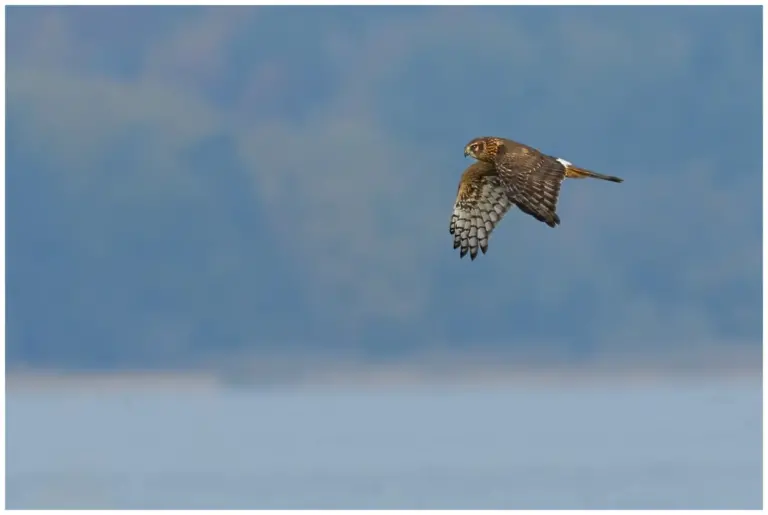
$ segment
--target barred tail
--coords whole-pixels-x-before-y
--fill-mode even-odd
[[[557,159],[565,166],[566,172],[566,177],[578,179],[587,178],[594,178],[619,183],[623,182],[623,179],[618,177],[600,174],[589,170],[577,167],[570,163],[561,159]]]

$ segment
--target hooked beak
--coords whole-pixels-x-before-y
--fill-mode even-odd
[[[464,157],[467,157],[469,154],[469,152],[465,147],[464,152]]]

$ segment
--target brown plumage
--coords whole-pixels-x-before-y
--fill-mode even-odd
[[[556,211],[562,181],[566,178],[595,178],[615,182],[623,182],[621,178],[599,174],[576,166],[565,160],[547,155],[534,148],[508,139],[493,137],[474,138],[465,146],[464,154],[478,160],[465,170],[459,183],[456,200],[450,222],[450,232],[454,237],[454,248],[460,248],[460,258],[469,253],[472,260],[476,258],[479,250],[486,254],[491,232],[513,204],[520,210],[551,227],[561,223]]]

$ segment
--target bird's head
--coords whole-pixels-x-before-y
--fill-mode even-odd
[[[464,156],[470,156],[479,161],[492,162],[497,153],[501,143],[498,138],[490,137],[480,137],[472,140],[464,147]]]

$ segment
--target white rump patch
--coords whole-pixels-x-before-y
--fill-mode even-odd
[[[572,163],[561,158],[557,158],[556,160],[562,164],[567,168],[573,165],[572,164]]]

